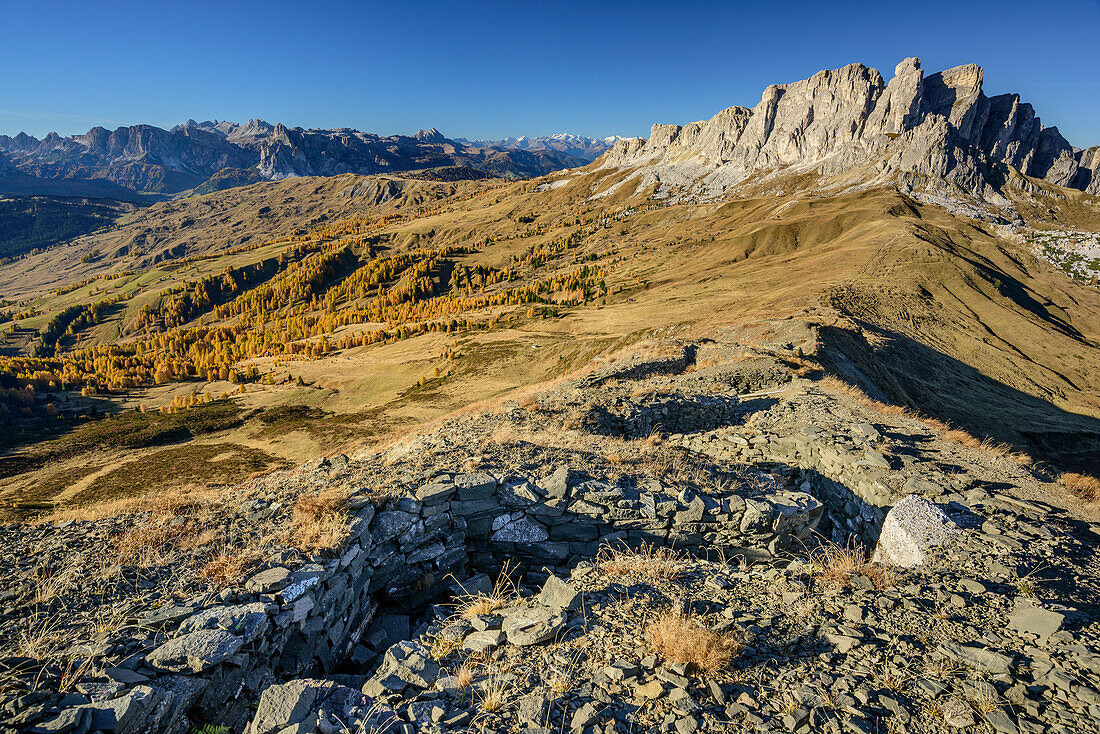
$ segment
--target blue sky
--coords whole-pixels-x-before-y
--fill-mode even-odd
[[[451,137],[492,138],[568,131],[591,135],[646,135],[651,123],[701,120],[732,104],[755,105],[765,85],[803,79],[816,71],[858,61],[876,67],[887,77],[903,56],[919,56],[928,72],[972,61],[985,67],[986,94],[1017,92],[1076,146],[1100,145],[1100,0],[1029,2],[647,2],[530,2],[434,3],[405,0],[385,2],[300,2],[233,0],[229,2],[35,2],[0,0],[0,133],[78,133],[96,124],[111,128],[140,121],[166,127],[189,118],[243,121],[252,116],[307,127],[351,127],[381,133],[410,133],[433,125]]]

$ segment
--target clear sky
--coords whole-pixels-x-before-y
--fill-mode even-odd
[[[433,126],[452,137],[487,138],[555,133],[646,135],[651,123],[701,120],[732,104],[754,106],[766,84],[802,80],[816,71],[858,61],[879,69],[888,78],[903,56],[920,56],[927,73],[972,61],[984,66],[986,94],[1017,92],[1076,146],[1100,145],[1100,0],[872,2],[758,0],[754,2],[524,2],[436,3],[408,0],[386,2],[206,0],[65,2],[0,0],[0,133],[66,134],[141,122],[167,127],[188,118],[244,121],[252,116],[304,127],[352,127],[377,133],[409,133]]]

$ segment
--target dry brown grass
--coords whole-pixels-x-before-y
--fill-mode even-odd
[[[644,544],[637,548],[604,546],[600,551],[596,560],[597,569],[600,573],[617,576],[630,576],[634,575],[671,580],[679,578],[684,573],[684,564],[682,556],[671,548]]]
[[[696,669],[705,673],[713,673],[725,668],[733,657],[745,648],[744,637],[737,633],[717,633],[701,624],[698,620],[677,611],[672,611],[664,614],[646,627],[645,636],[652,651],[667,661],[691,664]]]
[[[461,605],[458,612],[459,616],[465,619],[470,619],[477,616],[485,614],[489,614],[508,605],[508,600],[492,595],[487,595],[479,594],[470,598]]]
[[[902,415],[910,417],[917,417],[913,412],[906,407],[883,403],[873,399],[857,386],[848,383],[833,375],[824,375],[816,383],[829,392],[842,394],[848,396],[864,407],[883,413],[891,415]]]
[[[503,425],[495,428],[490,437],[491,442],[504,447],[509,446],[518,442],[520,434],[516,428],[510,425]]]
[[[80,679],[93,672],[95,665],[95,659],[91,657],[85,657],[81,659],[70,659],[62,669],[59,678],[58,691],[70,691],[74,689],[76,684]]]
[[[54,599],[59,597],[73,587],[83,571],[80,562],[78,560],[68,562],[62,568],[54,569],[44,565],[35,568],[28,576],[27,592],[29,603],[34,604],[47,604]]]
[[[510,681],[506,677],[490,675],[481,688],[479,700],[479,708],[486,713],[493,713],[498,712],[511,705],[515,700],[517,695]]]
[[[480,593],[459,597],[456,612],[462,619],[469,619],[482,614],[490,614],[495,611],[510,605],[518,596],[518,590],[510,575],[513,569],[511,562],[506,562],[497,577],[492,592],[488,594]]]
[[[870,562],[865,549],[860,546],[842,547],[831,543],[822,546],[815,550],[811,559],[814,574],[820,584],[826,587],[846,588],[852,586],[852,576],[862,575],[870,579],[876,588],[883,589],[894,585],[894,577],[891,571],[882,564]]]
[[[820,370],[820,366],[816,362],[797,356],[789,356],[773,355],[780,359],[792,372],[795,375],[799,377],[806,377],[811,375]]]
[[[1100,478],[1090,475],[1068,472],[1060,475],[1057,480],[1058,484],[1077,496],[1091,502],[1100,502]]]
[[[221,589],[237,584],[245,579],[248,571],[259,559],[258,553],[247,549],[221,549],[198,571],[198,576],[206,581],[213,587]]]
[[[116,544],[117,558],[119,565],[146,568],[166,563],[178,549],[178,542],[193,532],[190,523],[175,523],[171,515],[154,515],[133,529],[121,535]]]
[[[470,687],[476,678],[477,672],[477,667],[472,663],[468,662],[461,665],[455,673],[458,689],[464,691]]]
[[[41,522],[90,521],[141,513],[150,513],[157,515],[181,516],[194,513],[197,509],[205,505],[218,504],[225,500],[226,492],[225,488],[215,488],[199,485],[188,485],[174,490],[171,494],[153,495],[130,497],[78,507],[73,507],[53,512],[40,518]]]
[[[347,491],[342,489],[329,489],[316,496],[300,497],[292,507],[290,527],[286,530],[286,540],[294,547],[306,553],[314,553],[333,550],[341,546],[347,539],[350,528],[350,515],[347,508],[349,496]]]
[[[41,660],[54,651],[58,644],[64,638],[62,619],[56,615],[50,616],[36,615],[21,625],[15,641],[17,655]]]
[[[973,449],[1005,458],[1021,465],[1029,465],[1033,464],[1033,459],[1025,453],[1017,451],[1005,444],[988,438],[979,439],[968,432],[932,418],[922,417],[920,419],[939,433],[942,439],[951,442]]]

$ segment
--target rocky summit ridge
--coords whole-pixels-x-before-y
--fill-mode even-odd
[[[1044,127],[1032,106],[1015,94],[984,95],[982,68],[971,63],[926,76],[918,58],[908,58],[899,63],[888,83],[878,71],[858,63],[833,70],[823,70],[806,80],[767,87],[756,107],[731,106],[703,122],[653,125],[649,139],[632,138],[619,141],[598,163],[599,167],[633,167],[641,170],[640,188],[653,185],[666,191],[709,197],[720,195],[759,173],[817,173],[840,188],[856,184],[901,183],[904,188],[939,194],[966,193],[999,205],[1008,204],[1002,192],[1014,172],[1096,195],[1100,190],[1100,149],[1077,150],[1053,127]]]

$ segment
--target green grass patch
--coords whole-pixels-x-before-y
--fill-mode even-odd
[[[71,455],[98,448],[124,448],[129,449],[146,448],[184,441],[199,436],[236,428],[243,424],[246,417],[236,403],[230,400],[220,400],[209,404],[189,408],[173,414],[125,412],[84,425],[45,447],[52,455]]]
[[[316,407],[295,404],[281,406],[265,409],[259,416],[259,421],[266,427],[270,427],[274,429],[295,429],[307,426],[314,421],[324,418],[328,413]]]
[[[55,499],[60,493],[80,480],[99,469],[94,466],[81,466],[51,473],[20,494],[18,501],[0,507],[0,522],[9,522],[24,521],[55,508]]]
[[[264,409],[257,416],[261,436],[274,437],[297,431],[307,432],[314,439],[324,443],[344,441],[356,438],[363,438],[382,433],[384,429],[392,426],[392,421],[385,419],[385,408],[374,408],[352,413],[336,413],[300,404],[292,404]]]
[[[236,428],[244,423],[248,417],[234,401],[226,399],[169,414],[131,411],[116,413],[82,424],[55,438],[49,438],[58,431],[57,421],[35,422],[25,433],[15,429],[18,418],[12,421],[12,426],[0,426],[9,429],[0,433],[0,450],[23,446],[23,450],[0,458],[0,478],[15,476],[44,467],[48,462],[68,459],[90,451],[108,449],[140,449],[182,442],[200,436]]]
[[[189,444],[166,448],[144,456],[96,479],[88,487],[76,494],[68,504],[74,506],[84,506],[107,501],[140,496],[190,484],[234,484],[242,481],[255,472],[290,466],[287,462],[261,450],[236,444],[200,445]]]

